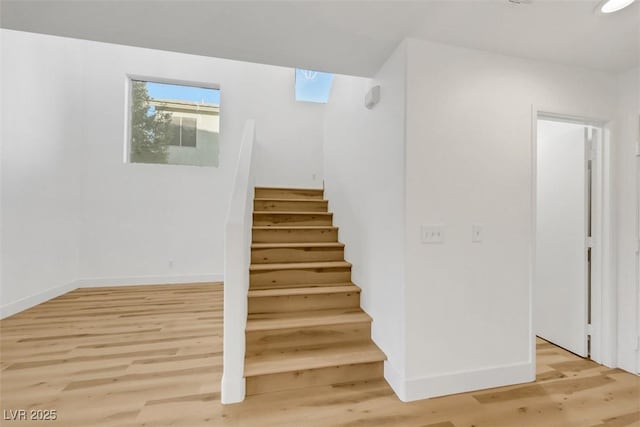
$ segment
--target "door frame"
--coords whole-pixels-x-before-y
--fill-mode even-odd
[[[596,150],[595,160],[592,164],[594,175],[592,193],[592,229],[596,229],[601,238],[592,241],[591,268],[591,326],[590,330],[591,340],[591,359],[608,367],[615,367],[617,363],[617,294],[613,267],[614,263],[612,177],[611,120],[591,117],[587,114],[578,114],[555,108],[544,108],[532,104],[531,117],[531,211],[529,307],[530,321],[530,354],[533,370],[536,366],[536,340],[533,315],[534,307],[536,252],[537,166],[537,124],[540,117],[554,118],[564,121],[600,127],[603,132],[600,145]],[[531,376],[535,378],[535,370]]]

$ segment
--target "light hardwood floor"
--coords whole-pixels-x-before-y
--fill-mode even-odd
[[[541,340],[538,344],[538,381],[533,383],[421,401],[406,404],[398,400],[384,381],[312,388],[250,396],[241,404],[222,406],[219,401],[222,341],[222,287],[220,283],[83,289],[77,290],[1,321],[0,402],[1,410],[34,409],[56,409],[57,421],[0,422],[3,427],[30,425],[82,427],[173,426],[304,426],[495,427],[617,427],[640,426],[640,378],[616,369],[609,369],[580,358]]]

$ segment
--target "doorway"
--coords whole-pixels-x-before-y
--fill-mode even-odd
[[[607,218],[605,206],[609,196],[606,183],[608,170],[605,156],[607,131],[605,123],[601,121],[537,112],[535,126],[535,250],[533,272],[533,329],[535,335],[582,357],[604,364],[603,347],[608,344],[602,338],[608,333],[603,321],[606,310],[602,305],[609,302],[604,291],[604,267],[608,245]]]

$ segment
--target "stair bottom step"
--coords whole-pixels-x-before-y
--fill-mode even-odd
[[[375,361],[377,362],[362,363],[350,365],[343,365],[312,369],[285,372],[255,376],[246,378],[246,395],[252,395],[271,392],[290,390],[325,385],[334,385],[378,379],[383,377],[383,361]]]

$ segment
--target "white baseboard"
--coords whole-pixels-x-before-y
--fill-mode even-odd
[[[246,386],[245,378],[235,378],[231,379],[224,375],[223,375],[221,383],[221,404],[229,404],[238,403],[243,401],[245,397],[245,384]]]
[[[523,362],[515,364],[493,367],[470,371],[466,371],[409,379],[404,382],[404,387],[397,387],[404,391],[404,396],[399,396],[402,401],[410,401],[461,393],[535,381],[535,371],[531,362]]]
[[[223,281],[223,274],[209,274],[207,275],[162,276],[142,276],[128,277],[106,278],[84,278],[76,280],[67,284],[48,289],[42,292],[21,299],[17,301],[0,306],[0,319],[10,316],[30,308],[78,288],[89,287],[121,286],[142,285],[170,284],[193,283],[219,282]]]
[[[88,278],[82,278],[75,281],[76,288],[91,287],[102,287],[121,286],[144,285],[169,284],[216,282],[220,282],[224,279],[222,274],[209,274],[207,275],[193,275],[171,276],[144,276],[122,277]]]
[[[396,395],[400,400],[404,402],[408,402],[404,378],[400,374],[389,362],[388,360],[384,360],[384,377],[387,382],[391,387]]]
[[[8,317],[49,300],[66,293],[76,288],[75,282],[71,282],[66,284],[50,288],[42,292],[28,296],[13,302],[11,302],[0,307],[0,320]]]

